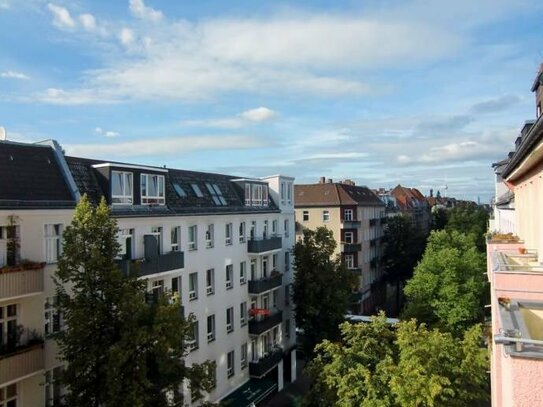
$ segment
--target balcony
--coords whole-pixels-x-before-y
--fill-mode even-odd
[[[280,236],[276,236],[272,235],[273,236],[258,238],[251,238],[248,242],[248,253],[257,253],[257,254],[271,251],[281,249],[282,245],[282,240]]]
[[[344,253],[356,253],[360,251],[361,251],[361,244],[359,243],[341,243],[341,251]]]
[[[357,275],[361,275],[362,273],[362,269],[360,268],[348,268],[347,270]]]
[[[42,292],[44,288],[44,271],[45,263],[23,263],[20,265],[0,268],[0,300],[33,294],[36,294]]]
[[[268,315],[254,315],[249,321],[249,335],[259,335],[265,332],[282,323],[282,311],[276,311],[275,313],[271,313]],[[269,311],[270,310],[264,310]]]
[[[280,363],[283,357],[283,349],[277,346],[272,349],[272,351],[257,360],[249,363],[249,375],[252,377],[260,378],[267,374],[273,368]]]
[[[117,260],[120,270],[127,274],[131,272],[135,272],[140,276],[147,276],[155,274],[184,268],[184,252],[176,251],[147,259],[133,260]]]
[[[343,219],[342,222],[342,227],[346,229],[356,229],[360,227],[361,221],[359,220],[351,220]]]
[[[43,340],[39,336],[33,335],[26,330],[23,336],[25,340],[18,340],[12,344],[5,344],[0,347],[0,387],[4,384],[33,374],[38,373],[44,369],[44,355]]]
[[[249,294],[259,294],[273,289],[282,286],[282,274],[279,273],[268,278],[264,278],[257,280],[252,280],[248,281],[248,290]]]

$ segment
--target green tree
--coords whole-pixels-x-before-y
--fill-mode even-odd
[[[434,327],[446,330],[458,335],[475,323],[480,322],[483,316],[484,304],[488,302],[488,288],[486,278],[484,274],[486,270],[486,260],[485,255],[477,250],[475,243],[474,235],[467,235],[454,231],[432,231],[422,259],[416,268],[413,277],[407,283],[404,290],[407,300],[407,304],[403,314],[403,318],[415,318]]]
[[[432,230],[441,230],[445,228],[447,224],[448,220],[448,209],[441,207],[434,207],[431,212],[432,218]]]
[[[64,233],[64,250],[58,264],[55,280],[60,309],[67,327],[57,335],[61,358],[66,364],[62,380],[69,390],[63,403],[70,406],[91,407],[106,406],[181,406],[183,402],[180,386],[184,378],[189,381],[192,390],[198,397],[212,386],[211,379],[213,364],[209,362],[189,367],[184,365],[185,339],[191,332],[191,319],[186,320],[182,317],[180,304],[165,296],[155,297],[151,302],[146,292],[146,282],[138,279],[136,275],[124,275],[119,269],[115,260],[120,247],[116,238],[118,231],[115,220],[110,217],[110,211],[104,200],[94,209],[84,196],[77,206],[73,220]]]
[[[293,300],[296,305],[295,312],[296,326],[304,331],[302,338],[304,348],[307,353],[311,355],[315,345],[325,339],[333,339],[338,337],[340,323],[344,321],[344,317],[349,307],[353,290],[356,286],[356,279],[353,273],[347,270],[338,257],[332,258],[336,245],[332,231],[324,227],[320,227],[313,231],[306,228],[303,233],[303,239],[296,243],[293,250],[295,271],[293,286]]]
[[[412,276],[414,268],[421,257],[424,250],[425,240],[424,236],[413,226],[410,218],[404,214],[388,218],[387,225],[385,231],[385,242],[383,258],[384,262],[384,268],[387,280],[396,286],[397,299],[396,300],[396,308],[400,309],[400,301],[399,296],[402,283]]]
[[[465,203],[467,204],[458,206],[449,210],[448,215],[448,220],[445,229],[451,231],[456,231],[467,234],[472,234],[475,239],[477,247],[482,253],[486,251],[485,233],[487,232],[488,226],[489,213],[485,209],[474,204]]]
[[[401,322],[391,327],[387,325],[385,315],[381,314],[370,323],[352,324],[346,323],[341,326],[342,342],[325,341],[316,347],[316,356],[309,364],[307,370],[315,383],[303,403],[307,407],[327,406],[334,407],[362,406],[367,407],[461,407],[478,405],[488,399],[488,387],[486,373],[488,366],[487,350],[482,344],[482,331],[479,325],[471,327],[462,338],[455,338],[449,333],[443,333],[436,329],[430,330],[422,323],[419,327],[415,320]]]

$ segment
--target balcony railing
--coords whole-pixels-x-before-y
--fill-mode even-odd
[[[360,275],[362,273],[362,269],[360,268],[348,268],[347,270],[355,274]]]
[[[263,292],[271,290],[278,287],[282,285],[282,274],[279,273],[268,278],[264,278],[257,280],[252,280],[248,281],[248,290],[249,294],[259,294]]]
[[[538,254],[536,250],[528,250],[521,247],[516,250],[506,250],[508,249],[495,250],[493,254],[493,271],[528,273],[538,273],[543,275],[543,267],[538,260]]]
[[[342,243],[341,245],[341,249],[343,253],[355,253],[361,251],[361,244],[359,243]]]
[[[121,270],[126,273],[137,272],[139,276],[146,276],[158,273],[184,268],[184,252],[179,251],[175,251],[152,258],[137,260],[118,260],[117,262]]]
[[[32,331],[26,330],[17,333],[16,337],[11,341],[8,334],[8,341],[0,346],[0,388],[5,383],[18,380],[18,379],[38,372],[44,369],[44,360],[43,339]]]
[[[252,317],[249,321],[249,335],[259,335],[264,332],[269,330],[278,325],[282,323],[282,311],[278,311],[269,315],[257,315]]]
[[[277,346],[272,349],[272,351],[255,361],[249,362],[249,376],[259,378],[267,374],[268,372],[281,362],[283,355],[283,349]]]
[[[22,264],[18,266],[5,267],[0,269],[0,300],[42,292],[44,288],[44,271],[45,263],[34,263],[30,264]]]
[[[282,245],[282,240],[280,236],[270,235],[271,236],[258,238],[252,237],[248,242],[248,253],[261,253],[279,249],[281,249]]]
[[[343,226],[341,227],[348,229],[355,229],[360,227],[361,221],[359,220],[349,220],[343,219],[342,222]]]

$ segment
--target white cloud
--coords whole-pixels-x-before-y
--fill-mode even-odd
[[[1,71],[0,76],[1,78],[12,79],[26,80],[30,79],[27,75],[21,72],[13,71],[10,70],[2,72]]]
[[[66,8],[49,3],[48,8],[51,12],[53,16],[53,25],[59,28],[74,28],[76,24],[69,12]]]
[[[129,8],[133,16],[144,20],[148,20],[154,22],[160,21],[163,16],[162,12],[149,7],[144,4],[143,0],[130,0],[129,4]]]
[[[83,27],[88,31],[94,31],[97,27],[95,18],[92,14],[86,13],[84,14],[79,15],[79,19]]]
[[[102,157],[112,158],[119,157],[132,157],[157,155],[166,156],[176,156],[181,153],[183,153],[206,150],[232,150],[258,148],[265,146],[264,141],[256,137],[239,135],[223,136],[210,136],[203,135],[199,136],[188,136],[164,138],[154,138],[109,144],[82,144],[66,145],[65,148],[69,154],[95,158]]]
[[[257,108],[248,110],[241,113],[239,116],[243,119],[254,122],[261,122],[270,120],[276,117],[277,113],[270,109],[262,106]]]
[[[71,90],[67,91],[59,88],[49,88],[42,92],[35,94],[30,98],[28,100],[60,105],[78,105],[96,103],[112,103],[117,102],[105,93],[98,93],[90,89],[76,90]]]
[[[96,127],[95,129],[95,133],[102,136],[110,138],[112,138],[120,136],[120,133],[115,131],[106,131],[102,128],[100,127]]]
[[[127,28],[123,28],[120,32],[119,35],[119,39],[123,45],[127,46],[133,43],[135,38],[134,33],[131,29]]]

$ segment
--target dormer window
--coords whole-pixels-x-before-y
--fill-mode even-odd
[[[246,183],[245,186],[245,202],[246,206],[268,206],[269,202],[268,197],[268,186],[266,185],[254,183]]]
[[[133,174],[129,172],[115,171],[111,171],[111,190],[112,204],[133,204]]]
[[[141,203],[145,205],[146,204],[154,204],[165,205],[165,190],[164,186],[165,184],[165,180],[164,176],[160,175],[148,174],[141,174]]]
[[[212,198],[215,205],[219,206],[223,205],[227,205],[227,204],[218,185],[216,184],[205,183],[206,187]]]
[[[202,198],[203,196],[203,194],[200,188],[197,183],[192,183],[191,186],[193,190],[193,191],[198,198]]]

